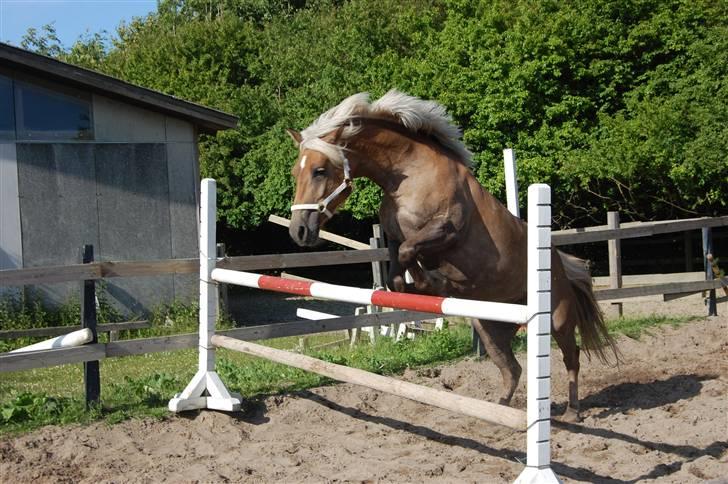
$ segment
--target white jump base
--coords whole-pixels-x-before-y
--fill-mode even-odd
[[[528,190],[528,304],[520,305],[462,299],[415,295],[304,281],[296,281],[246,272],[217,269],[215,244],[216,180],[204,179],[201,189],[200,232],[200,303],[199,366],[196,374],[184,390],[169,402],[169,410],[175,412],[205,408],[227,411],[239,411],[241,403],[240,395],[229,393],[215,371],[215,347],[224,347],[317,373],[332,378],[400,396],[502,425],[526,431],[527,449],[526,467],[517,479],[516,483],[549,483],[560,482],[550,467],[550,421],[551,239],[550,187],[543,184],[531,185]],[[444,315],[468,317],[528,325],[527,390],[527,411],[523,411],[413,384],[355,369],[329,363],[306,356],[267,347],[215,334],[218,306],[216,286],[218,282],[360,304],[424,311]]]

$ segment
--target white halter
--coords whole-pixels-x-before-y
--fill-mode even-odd
[[[317,203],[297,204],[291,205],[291,211],[302,210],[316,210],[324,214],[329,218],[333,216],[332,212],[328,210],[328,205],[340,194],[349,187],[351,186],[350,168],[348,159],[343,155],[343,162],[344,178],[340,185],[329,195],[324,199]]]

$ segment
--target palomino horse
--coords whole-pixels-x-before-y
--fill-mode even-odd
[[[323,114],[310,126],[301,132],[287,130],[299,147],[299,156],[291,171],[297,182],[289,235],[301,246],[316,244],[319,229],[351,192],[353,178],[365,176],[381,187],[383,194],[379,218],[388,240],[390,259],[388,285],[392,290],[513,303],[526,303],[526,224],[514,216],[478,183],[469,166],[471,154],[459,140],[460,132],[440,104],[391,91],[371,104],[366,93],[353,95]],[[569,379],[569,397],[564,419],[579,420],[578,384],[579,352],[575,337],[575,328],[579,328],[583,348],[605,359],[604,346],[609,345],[617,353],[592,292],[590,276],[583,261],[555,250],[552,254],[552,286],[553,334],[562,352]],[[490,357],[500,370],[505,386],[499,403],[509,405],[522,371],[510,347],[518,327],[512,324],[488,321],[471,321]],[[409,271],[415,283],[405,284],[404,271]]]

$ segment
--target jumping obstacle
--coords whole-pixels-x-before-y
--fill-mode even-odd
[[[550,467],[550,342],[551,320],[551,227],[550,188],[543,184],[531,185],[528,190],[528,250],[527,305],[523,305],[399,293],[306,281],[291,280],[251,273],[216,268],[215,233],[216,193],[214,180],[202,180],[200,220],[200,302],[199,369],[185,389],[168,403],[172,412],[205,408],[228,411],[240,410],[241,396],[229,393],[215,371],[215,347],[222,347],[260,357],[320,374],[345,382],[349,382],[521,430],[526,429],[527,447],[526,467],[515,482],[521,483],[560,482]],[[527,390],[527,412],[508,407],[421,386],[316,359],[214,334],[218,308],[216,283],[234,284],[267,290],[354,303],[430,312],[436,314],[476,318],[528,325]]]

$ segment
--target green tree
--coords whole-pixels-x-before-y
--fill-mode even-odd
[[[590,2],[561,2],[554,0],[351,0],[274,1],[270,0],[161,0],[155,13],[119,26],[115,39],[99,34],[80,39],[68,51],[62,49],[51,26],[42,33],[29,32],[26,46],[188,100],[234,113],[241,119],[238,129],[202,138],[200,153],[202,174],[219,179],[219,213],[230,227],[249,228],[262,224],[270,212],[287,214],[292,194],[290,167],[296,154],[283,129],[305,127],[324,111],[354,92],[369,91],[375,98],[392,87],[443,103],[463,130],[465,142],[474,153],[474,173],[489,191],[504,199],[502,148],[513,147],[518,155],[520,186],[545,181],[554,187],[554,213],[560,226],[591,224],[604,219],[605,209],[617,209],[636,220],[725,213],[728,194],[726,69],[728,65],[727,3],[708,0],[597,0]],[[381,194],[371,183],[357,181],[357,188],[345,208],[356,218],[375,217]]]
[[[21,47],[49,57],[59,57],[63,55],[65,51],[57,35],[54,22],[43,26],[41,32],[34,28],[29,28],[23,36],[21,40]]]

